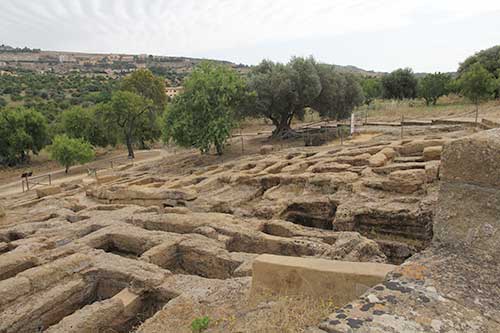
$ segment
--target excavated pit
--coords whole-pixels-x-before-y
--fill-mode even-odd
[[[59,214],[59,220],[37,225],[33,219],[23,218],[24,224],[7,227],[0,232],[0,261],[7,258],[14,245],[20,247],[15,252],[27,250],[39,263],[41,270],[52,273],[43,266],[71,253],[86,256],[83,273],[73,274],[79,265],[58,267],[57,272],[70,272],[47,289],[30,291],[3,307],[0,296],[0,310],[14,308],[24,315],[4,333],[44,330],[61,333],[72,332],[71,325],[81,323],[90,332],[132,332],[157,313],[171,299],[180,295],[191,297],[206,286],[215,290],[222,286],[231,288],[252,276],[252,264],[259,254],[271,254],[293,257],[312,257],[353,262],[402,263],[409,257],[424,248],[432,236],[432,199],[429,195],[437,186],[437,177],[431,168],[437,166],[419,156],[395,160],[388,158],[378,167],[370,167],[370,157],[378,154],[386,144],[373,147],[339,148],[329,153],[296,151],[274,156],[259,156],[236,163],[211,166],[181,175],[163,174],[152,167],[149,173],[139,174],[132,168],[108,183],[92,184],[67,201],[74,209],[55,204],[47,209],[43,203],[35,203],[21,213],[37,215]],[[400,192],[394,189],[414,187],[403,177],[395,177],[393,187],[367,187],[365,183],[386,181],[392,173],[404,170],[410,175],[426,177],[413,192]],[[25,270],[32,267],[28,260],[25,267],[7,277],[22,283]],[[51,310],[42,313],[32,312],[27,305],[38,301]],[[163,313],[152,320],[163,319]]]
[[[328,202],[312,202],[310,203],[293,203],[288,206],[281,215],[282,219],[304,226],[317,228],[327,230],[332,230],[333,226],[332,221],[334,220],[337,208],[336,204]]]

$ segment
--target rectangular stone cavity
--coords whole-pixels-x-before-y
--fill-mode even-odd
[[[112,279],[90,280],[78,278],[78,279],[60,283],[44,291],[27,296],[22,302],[12,304],[0,316],[0,332],[10,333],[35,332],[45,331],[48,327],[55,325],[68,316],[72,315],[81,309],[88,305],[108,299],[113,297],[123,290],[123,285],[120,281],[116,281]],[[114,318],[107,318],[110,320]]]
[[[162,296],[158,293],[152,292],[141,294],[137,294],[126,288],[111,298],[106,300],[93,303],[84,307],[80,310],[66,317],[57,324],[49,328],[46,332],[53,333],[104,332],[112,332],[123,333],[132,332],[144,322],[158,312],[170,299]]]
[[[271,293],[277,294],[294,295],[298,294],[327,299],[331,299],[339,306],[349,302],[363,294],[367,289],[383,281],[387,273],[393,270],[398,266],[388,264],[353,262],[306,258],[280,256],[264,254],[256,258],[253,263],[252,295]]]

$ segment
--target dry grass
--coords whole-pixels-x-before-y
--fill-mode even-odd
[[[400,121],[403,114],[406,120],[428,119],[435,118],[467,118],[472,119],[475,115],[475,106],[463,98],[456,96],[447,96],[439,99],[438,104],[427,106],[423,100],[397,101],[377,100],[371,105],[368,111],[368,121]],[[479,110],[479,118],[487,118],[493,120],[500,119],[500,100],[495,100],[481,104]],[[365,113],[368,107],[364,106],[359,108],[356,112],[361,118]]]
[[[316,325],[338,308],[332,300],[325,300],[317,299],[305,296],[289,296],[283,295],[279,296],[267,295],[263,295],[251,300],[248,305],[238,311],[233,317],[220,319],[216,322],[208,332],[243,332],[248,333],[252,332],[267,333],[281,332],[294,333],[303,332],[307,328]]]

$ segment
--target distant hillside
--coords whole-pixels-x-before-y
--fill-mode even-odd
[[[0,69],[22,69],[40,72],[53,72],[61,74],[75,71],[85,73],[106,75],[112,77],[117,77],[125,75],[138,68],[147,68],[157,75],[165,77],[170,85],[174,86],[182,84],[182,80],[197,64],[207,59],[170,56],[162,56],[142,54],[137,55],[108,53],[104,54],[58,51],[43,51],[38,49],[16,48],[1,44],[0,49]],[[368,76],[380,77],[388,73],[362,69],[351,65],[332,65],[340,72]],[[247,73],[251,67],[222,60],[211,60],[234,68],[241,73]],[[427,73],[416,73],[417,77],[424,77]]]
[[[349,65],[345,66],[339,65],[333,65],[336,69],[338,71],[344,73],[349,73],[361,75],[366,76],[373,76],[378,77],[382,76],[388,73],[383,72],[380,72],[365,70],[355,66]]]

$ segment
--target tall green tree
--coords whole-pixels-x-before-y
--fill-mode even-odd
[[[428,74],[419,81],[418,90],[419,96],[425,100],[427,105],[433,104],[434,106],[439,98],[440,97],[446,95],[449,91],[451,79],[450,75],[443,73],[438,72],[433,74]]]
[[[417,87],[418,83],[417,79],[414,74],[412,69],[408,68],[403,69],[398,69],[383,77],[382,82],[384,93],[384,98],[393,99],[397,99],[401,100],[406,99],[414,99],[417,95]]]
[[[164,121],[164,140],[171,139],[181,146],[198,148],[203,153],[207,153],[213,145],[218,154],[222,154],[224,146],[236,123],[237,112],[246,95],[246,88],[245,81],[231,68],[209,62],[204,62],[196,67],[184,83],[185,91],[168,106]]]
[[[48,139],[46,119],[38,112],[31,109],[19,108],[8,108],[0,109],[0,164],[13,165],[20,163],[24,163],[29,161],[29,153],[37,154],[47,143]]]
[[[161,135],[161,129],[159,123],[159,119],[162,115],[166,106],[167,98],[165,91],[165,84],[163,79],[154,75],[149,69],[138,69],[123,79],[121,86],[121,90],[132,92],[146,99],[151,101],[151,112],[146,113],[136,121],[134,137],[143,149],[147,147],[145,142],[157,140]]]
[[[340,73],[336,72],[334,66],[326,64],[316,64],[316,69],[320,78],[321,88],[320,94],[314,99],[310,105],[314,110],[318,111],[321,116],[330,119],[344,119],[349,117],[353,109],[363,103],[364,98],[363,91],[358,81],[354,75],[347,73]]]
[[[156,76],[148,69],[140,69],[133,72],[122,80],[121,86],[121,90],[132,92],[146,99],[150,99],[152,101],[152,105],[157,112],[163,112],[167,101],[165,90],[165,85],[164,80]]]
[[[264,60],[257,66],[253,68],[249,76],[249,89],[255,92],[256,98],[248,110],[248,114],[254,116],[258,115],[266,117],[270,119],[275,127],[273,132],[273,136],[278,137],[286,137],[291,131],[291,123],[294,117],[302,118],[306,107],[310,106],[313,102],[321,93],[321,84],[314,59],[310,58],[302,58],[294,57],[287,65]]]
[[[479,105],[481,101],[486,100],[493,97],[495,91],[498,87],[498,83],[493,75],[486,70],[480,63],[475,63],[469,67],[469,69],[462,74],[458,82],[462,94],[474,103],[476,107],[476,123],[478,120]]]
[[[149,113],[154,113],[154,108],[150,99],[148,99],[129,91],[116,91],[113,95],[110,103],[102,106],[101,111],[107,120],[113,122],[121,129],[127,148],[129,158],[135,158],[133,146],[134,141],[136,141],[139,130],[138,125],[141,124],[143,117],[147,117]]]
[[[92,161],[95,156],[94,150],[90,144],[83,139],[79,139],[71,138],[66,135],[59,135],[54,137],[52,144],[48,149],[51,159],[55,160],[60,164],[65,167],[65,173],[68,173],[71,166],[78,164],[83,164]]]

